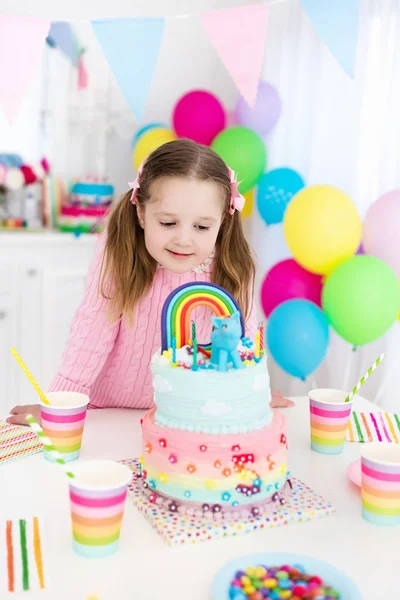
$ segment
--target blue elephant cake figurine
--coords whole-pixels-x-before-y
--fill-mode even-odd
[[[224,318],[212,316],[212,323],[214,328],[211,337],[211,355],[210,362],[215,366],[218,371],[224,372],[228,371],[228,364],[232,362],[234,369],[240,369],[245,367],[241,359],[237,348],[242,336],[242,329],[240,317],[240,313],[236,311],[229,317]]]

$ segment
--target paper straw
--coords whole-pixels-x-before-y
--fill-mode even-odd
[[[55,448],[50,439],[44,433],[42,429],[31,414],[29,414],[25,417],[28,423],[32,430],[35,432],[42,442],[45,449],[57,463],[67,468],[67,464],[62,458],[58,451]],[[66,471],[67,476],[74,479],[74,474],[70,471]]]
[[[346,397],[345,402],[349,402],[359,390],[364,383],[377,367],[383,360],[385,356],[384,352],[383,354],[382,354],[378,357],[373,365],[369,368],[367,372],[360,380],[357,384],[352,390],[350,394]]]
[[[15,348],[11,348],[11,351],[14,356],[24,372],[30,382],[38,394],[43,403],[50,406],[50,403],[36,381],[33,376],[30,372],[22,359],[19,355]]]

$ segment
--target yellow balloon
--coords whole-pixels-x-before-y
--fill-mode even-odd
[[[325,275],[329,273],[340,263],[355,254],[360,244],[362,233],[362,224],[360,216],[355,205],[345,193],[334,187],[326,185],[316,185],[304,189],[295,195],[286,209],[284,220],[284,231],[287,243],[296,261],[309,271],[319,274]]]
[[[242,218],[246,218],[250,216],[253,212],[254,202],[254,198],[255,190],[254,188],[243,194],[243,195],[245,199],[245,204],[240,214]]]
[[[176,138],[175,134],[170,130],[165,128],[153,128],[142,135],[139,139],[133,151],[133,163],[136,171],[145,158],[146,158],[155,150],[164,144],[171,141],[175,140]]]

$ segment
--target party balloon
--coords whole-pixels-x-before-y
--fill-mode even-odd
[[[305,182],[297,172],[289,168],[278,168],[263,174],[258,184],[257,199],[257,204],[260,215],[268,225],[282,222],[288,204],[294,196],[305,186]]]
[[[226,118],[224,107],[218,98],[214,95],[207,91],[199,90],[195,90],[184,95],[178,102],[175,107],[173,114],[173,127],[178,137],[191,139],[201,144],[210,145],[213,139],[225,128]]]
[[[323,290],[322,301],[323,308],[331,324],[341,337],[355,346],[366,344],[378,339],[387,331],[396,320],[400,307],[400,288],[395,274],[391,267],[376,257],[364,255],[358,255],[346,260],[334,269],[327,279]]]
[[[140,138],[133,152],[133,161],[136,171],[145,158],[146,158],[155,150],[164,144],[171,141],[175,140],[176,138],[173,132],[166,128],[154,128],[144,133]]]
[[[362,241],[366,253],[380,258],[393,268],[398,277],[400,277],[400,190],[396,190],[387,193],[380,197],[369,209],[364,220]]]
[[[311,273],[307,271],[292,259],[287,259],[275,265],[266,275],[261,290],[261,303],[265,316],[269,317],[270,313],[278,306],[284,302],[291,299],[306,299],[321,307],[322,280],[321,276]]]
[[[322,310],[313,303],[302,299],[294,299],[287,301],[280,305],[271,313],[267,327],[267,342],[272,356],[279,366],[288,373],[303,380],[317,368],[325,357],[329,342],[329,327],[327,319]]]
[[[222,157],[226,164],[236,172],[238,181],[240,180],[239,191],[243,194],[250,190],[259,180],[262,174],[265,169],[267,157],[266,149],[263,141],[256,133],[245,127],[239,126],[235,126],[222,131],[214,140],[211,146],[214,151]]]
[[[137,143],[141,136],[148,131],[152,129],[158,128],[167,129],[167,125],[166,125],[162,123],[149,123],[139,128],[133,138],[132,143],[132,147],[134,147]]]
[[[256,102],[252,109],[241,95],[236,106],[236,117],[237,123],[247,127],[253,130],[263,137],[270,133],[277,122],[281,113],[281,100],[276,90],[271,85],[266,82],[260,82],[258,88]]]
[[[240,214],[242,218],[246,218],[250,216],[253,213],[254,199],[255,192],[253,188],[244,194],[245,201],[245,204]]]
[[[320,274],[328,274],[339,264],[356,253],[361,240],[362,226],[360,217],[356,207],[348,196],[343,192],[331,186],[325,185],[316,185],[302,190],[294,197],[287,207],[284,218],[284,230],[286,239],[296,261],[309,271]]]

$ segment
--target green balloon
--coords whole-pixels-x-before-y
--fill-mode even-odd
[[[216,153],[220,155],[227,165],[236,172],[237,180],[241,182],[239,186],[239,191],[243,194],[252,189],[259,180],[266,168],[267,154],[265,146],[263,141],[259,135],[250,129],[242,126],[235,126],[223,130],[212,142],[211,147]]]
[[[380,338],[391,326],[396,320],[400,307],[400,287],[395,273],[386,263],[375,257],[360,255],[346,260],[334,269],[328,277],[323,290],[322,299],[322,306],[332,326],[342,338],[355,346],[364,345]]]

